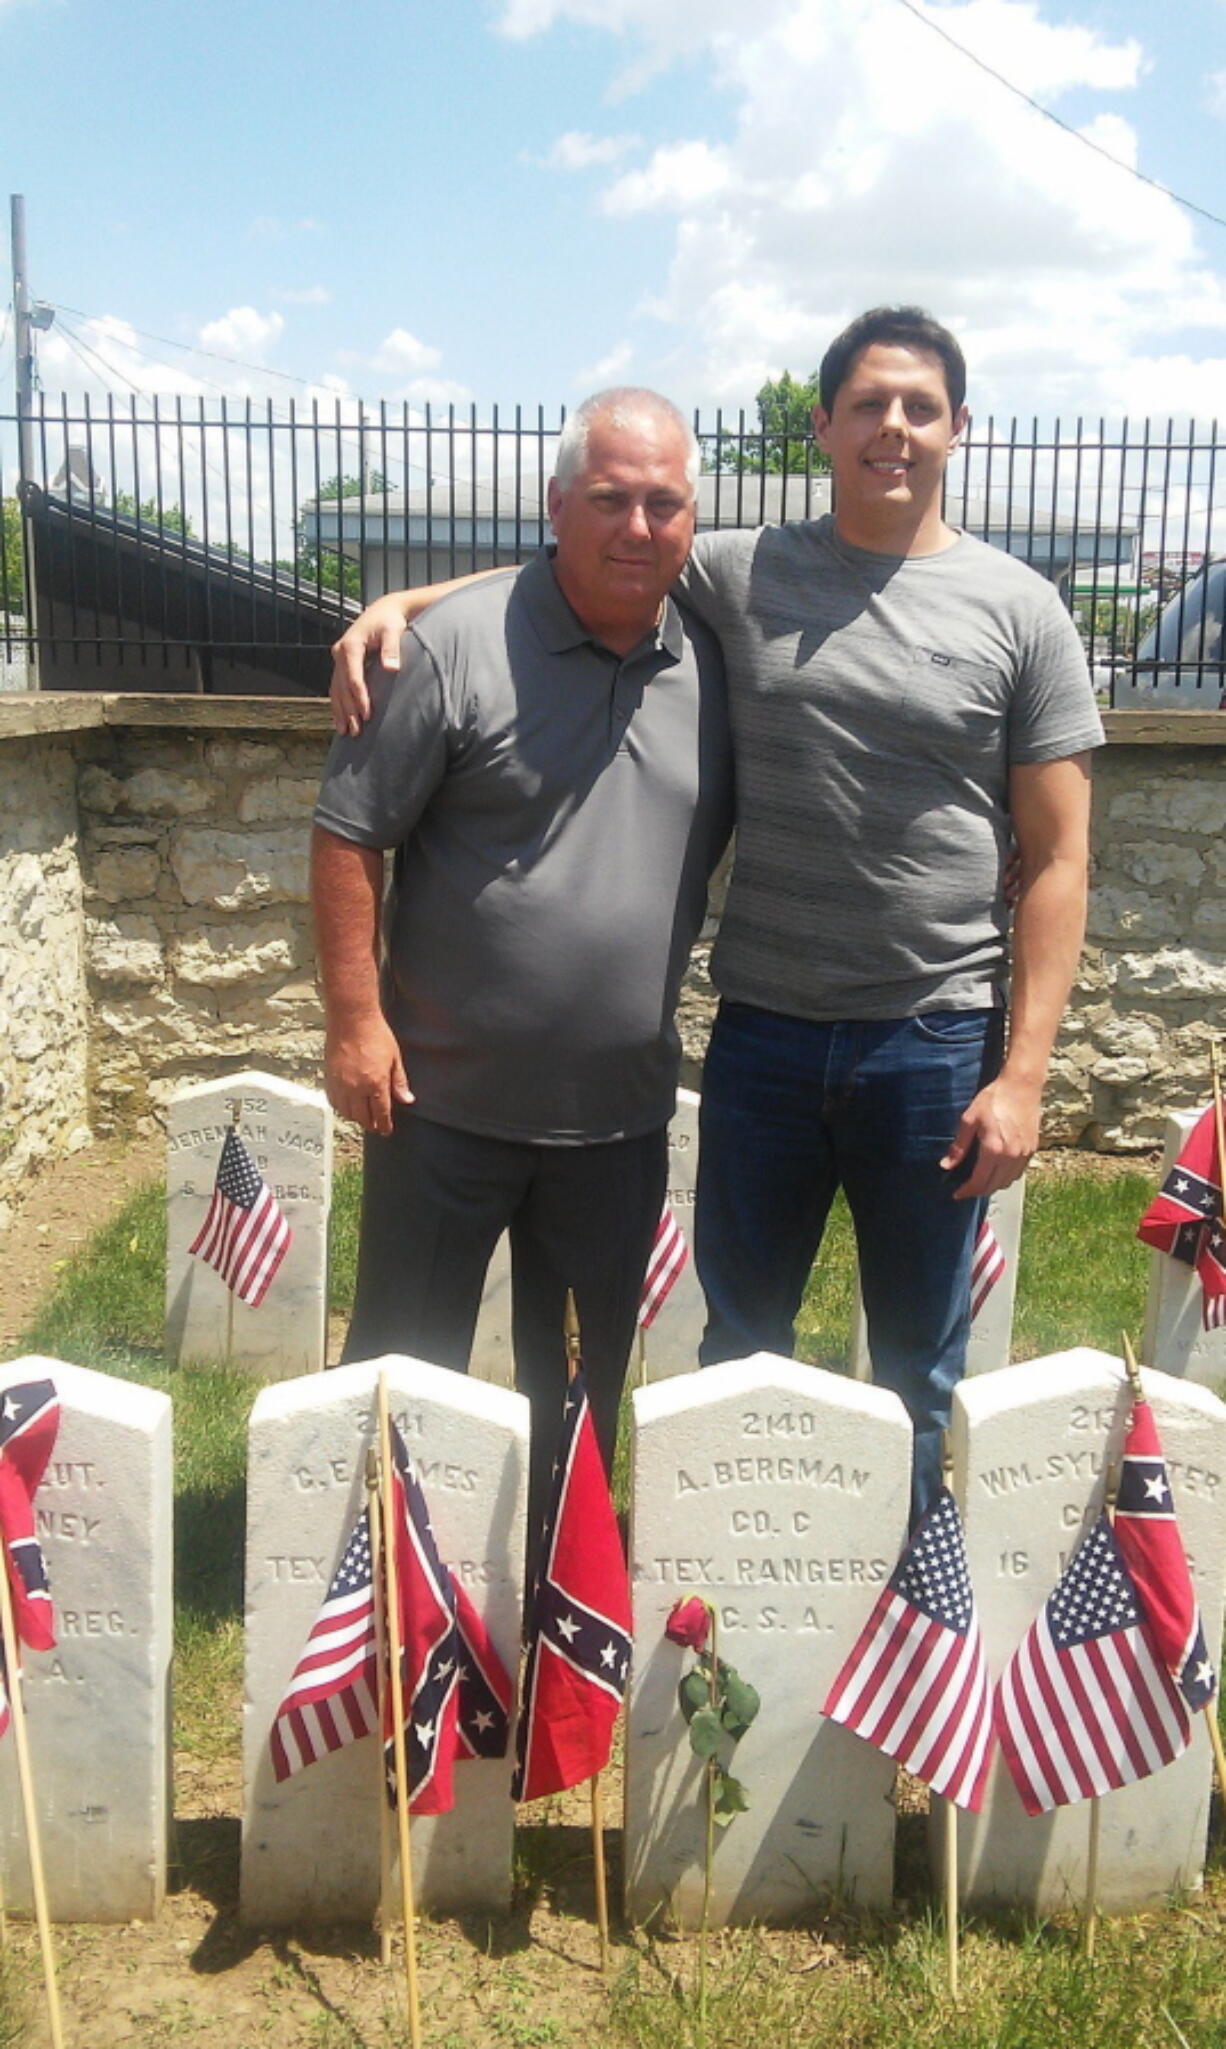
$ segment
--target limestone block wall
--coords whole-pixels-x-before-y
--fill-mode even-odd
[[[82,887],[78,854],[76,764],[71,741],[30,734],[0,747],[0,1228],[7,1219],[9,1197],[30,1170],[47,1154],[86,1137],[88,1006],[84,965]]]
[[[1096,758],[1091,892],[1085,955],[1060,1039],[1046,1106],[1045,1130],[1048,1138],[1118,1152],[1162,1145],[1166,1111],[1208,1099],[1210,1039],[1226,1027],[1226,715],[1115,713],[1107,719],[1109,744]]]
[[[307,899],[307,845],[310,814],[330,731],[322,702],[61,694],[0,700],[0,1202],[38,1159],[80,1140],[87,1124],[99,1133],[160,1121],[175,1087],[253,1065],[315,1084],[323,1054]],[[1209,1039],[1226,1015],[1226,718],[1216,714],[1110,714],[1108,747],[1097,757],[1092,896],[1088,947],[1055,1060],[1045,1122],[1048,1141],[1130,1151],[1160,1144],[1165,1113],[1205,1099]],[[706,975],[709,929],[682,991],[683,1081],[696,1084],[714,998]]]
[[[94,1126],[103,1131],[161,1116],[178,1086],[252,1065],[293,1078],[316,1081],[323,1047],[308,905],[308,829],[327,741],[322,707],[309,705],[306,727],[291,723],[294,706],[277,706],[275,722],[249,729],[215,702],[190,730],[130,723],[93,732],[82,752],[78,788],[88,983],[92,1006]]]

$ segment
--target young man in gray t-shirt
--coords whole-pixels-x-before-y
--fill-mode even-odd
[[[792,1347],[795,1316],[836,1188],[844,1186],[855,1224],[875,1379],[900,1393],[916,1426],[915,1509],[928,1505],[939,1482],[940,1436],[966,1355],[972,1251],[987,1197],[1020,1176],[1038,1141],[1041,1089],[1082,941],[1090,803],[1086,754],[1103,738],[1082,650],[1055,590],[1027,567],[947,526],[940,513],[944,469],[964,424],[965,365],[954,337],[918,309],[877,309],[852,324],[826,352],[814,425],[834,471],[835,515],[819,522],[698,537],[678,592],[719,634],[727,668],[737,785],[737,857],[711,973],[722,998],[704,1073],[695,1252],[709,1308],[703,1363]],[[417,591],[379,601],[338,644],[334,699],[352,714],[354,669],[428,595]],[[1001,873],[1010,834],[1022,857],[1009,982]]]

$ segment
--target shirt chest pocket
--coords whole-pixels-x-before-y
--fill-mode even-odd
[[[947,759],[960,757],[970,763],[983,763],[1005,753],[1010,702],[1009,679],[1004,669],[987,662],[972,660],[924,644],[913,647],[907,695],[916,739],[921,746]]]

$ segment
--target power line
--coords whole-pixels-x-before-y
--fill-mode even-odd
[[[898,4],[924,26],[930,29],[951,47],[1021,101],[1072,138],[1118,169],[1174,201],[1178,205],[1219,227],[1226,228],[1226,219],[1184,196],[1116,156],[1073,126],[1029,94],[963,44],[910,0],[896,0]]]

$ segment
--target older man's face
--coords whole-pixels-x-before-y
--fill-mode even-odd
[[[662,599],[686,562],[694,533],[694,499],[686,474],[687,442],[680,428],[666,417],[644,413],[620,428],[601,415],[590,424],[585,468],[564,488],[551,481],[548,508],[557,542],[556,571],[564,594],[583,623],[614,644],[639,638],[653,626]]]

